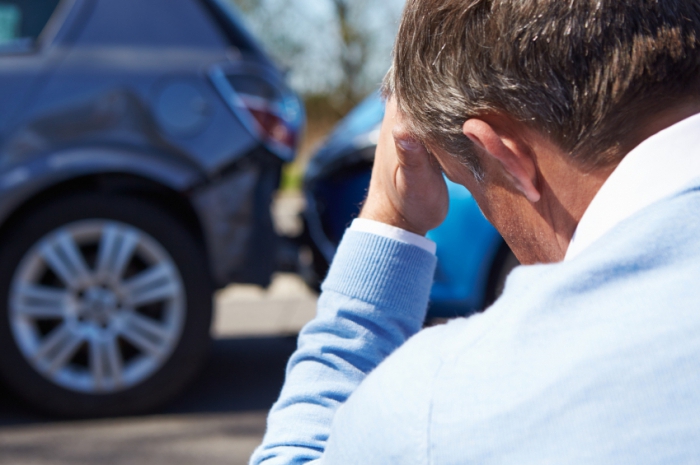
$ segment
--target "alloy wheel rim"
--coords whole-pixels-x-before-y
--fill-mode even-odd
[[[47,234],[26,252],[15,272],[9,292],[9,316],[12,333],[21,352],[33,369],[54,383],[72,391],[94,394],[107,394],[124,390],[143,382],[165,364],[177,344],[181,334],[186,312],[186,300],[183,281],[171,256],[156,240],[142,230],[118,221],[96,219],[70,223]]]

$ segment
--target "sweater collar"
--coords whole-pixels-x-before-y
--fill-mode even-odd
[[[629,153],[624,158],[603,185],[586,210],[579,223],[567,250],[565,260],[569,260],[580,254],[590,245],[618,224],[651,204],[682,191],[694,180],[700,177],[700,114],[696,114],[648,138]]]

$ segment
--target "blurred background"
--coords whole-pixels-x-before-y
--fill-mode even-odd
[[[368,185],[384,106],[377,92],[388,66],[404,0],[14,0],[0,0],[0,415],[0,464],[145,463],[245,463],[264,433],[266,413],[280,391],[286,361],[296,346],[296,334],[314,315],[319,288],[346,227],[358,213]],[[451,204],[445,224],[428,234],[438,245],[438,264],[426,325],[484,310],[498,295],[507,275],[518,262],[463,187],[448,182]]]
[[[391,52],[404,0],[388,0],[381,2],[366,0],[310,0],[302,2],[290,0],[224,0],[237,6],[246,24],[276,61],[288,74],[288,83],[303,97],[307,114],[307,125],[297,159],[285,172],[284,187],[289,189],[300,188],[304,169],[313,151],[339,120],[369,95],[377,90],[391,63]]]
[[[0,374],[0,464],[126,463],[244,463],[262,437],[266,412],[280,389],[286,360],[294,349],[296,332],[314,315],[317,293],[298,274],[299,236],[304,232],[302,178],[311,155],[340,119],[377,88],[386,71],[402,2],[249,0],[1,0],[0,9],[0,256],[5,264],[0,270]]]

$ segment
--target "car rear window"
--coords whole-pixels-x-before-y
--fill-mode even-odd
[[[36,40],[40,35],[61,0],[0,0],[0,52],[16,49],[24,49],[32,47]]]

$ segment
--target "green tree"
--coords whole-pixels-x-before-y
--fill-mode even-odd
[[[225,0],[236,3],[256,35],[264,44],[274,58],[290,71],[291,82],[300,92],[312,100],[324,100],[342,114],[376,88],[389,65],[391,46],[403,0],[386,0],[382,2],[362,0]]]

